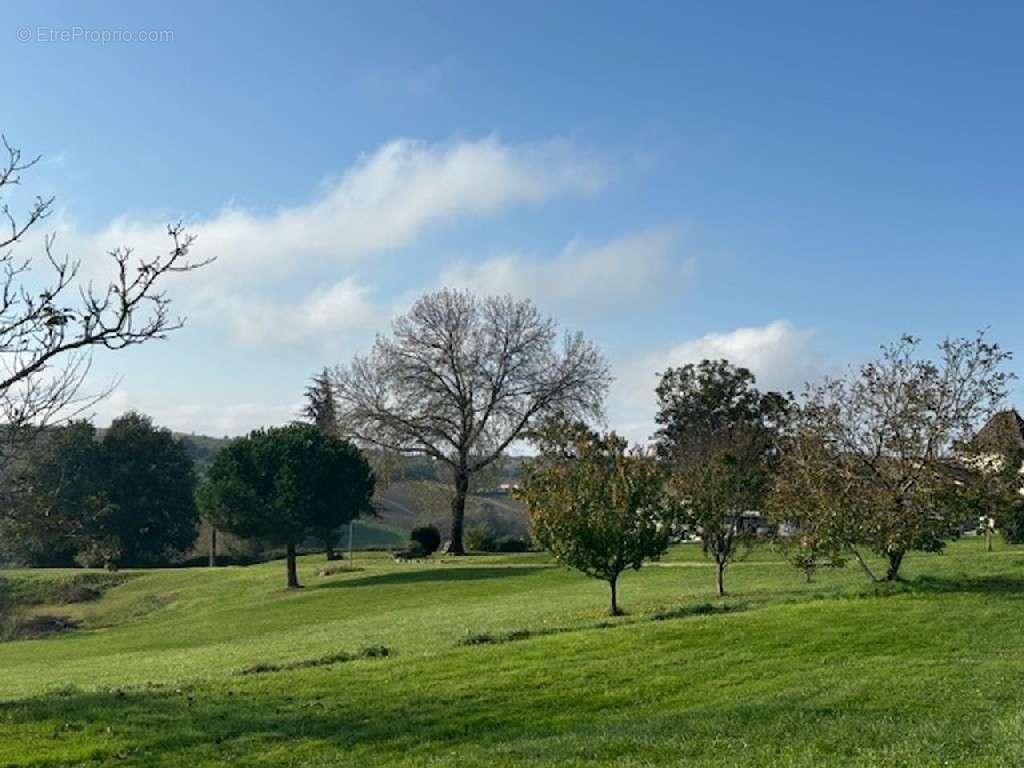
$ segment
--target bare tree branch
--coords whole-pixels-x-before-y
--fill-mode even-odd
[[[0,137],[6,157],[0,161],[0,214],[5,222],[0,233],[0,416],[3,432],[0,442],[0,473],[35,433],[58,420],[75,417],[110,392],[110,387],[89,396],[80,393],[90,368],[92,350],[99,348],[117,350],[162,338],[183,325],[184,319],[170,315],[170,300],[162,288],[167,275],[191,271],[210,263],[211,259],[195,261],[189,257],[196,238],[179,223],[168,227],[169,247],[167,253],[138,258],[130,247],[118,247],[108,253],[116,276],[101,288],[79,281],[80,261],[54,253],[55,235],[44,236],[41,254],[14,255],[24,245],[31,230],[50,214],[54,198],[37,198],[21,218],[15,214],[5,200],[6,189],[21,184],[22,173],[32,168],[40,158],[24,159],[20,150],[11,146],[5,137]]]
[[[544,417],[558,412],[573,418],[598,417],[610,379],[606,361],[591,343],[578,334],[568,334],[558,346],[556,325],[528,301],[517,301],[510,297],[478,298],[466,292],[444,290],[422,297],[407,314],[394,320],[391,338],[379,337],[370,353],[334,370],[342,424],[349,434],[365,442],[397,452],[427,455],[452,467],[456,492],[453,499],[452,552],[462,552],[461,527],[470,476],[494,463],[517,439]]]

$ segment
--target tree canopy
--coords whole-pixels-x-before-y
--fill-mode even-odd
[[[526,464],[525,476],[517,495],[528,506],[533,537],[562,564],[607,582],[610,589],[610,615],[618,615],[617,582],[623,570],[640,568],[645,560],[658,558],[668,547],[671,528],[664,490],[664,479],[655,459],[637,448],[630,449],[625,440],[613,433],[600,435],[580,424],[555,423],[538,435],[540,454]]]
[[[199,497],[204,518],[219,529],[242,536],[260,539],[270,544],[286,547],[288,562],[288,587],[299,587],[296,567],[297,548],[306,537],[321,536],[325,528],[335,528],[369,510],[374,488],[374,475],[369,465],[356,446],[344,439],[326,434],[313,425],[296,423],[288,426],[257,430],[231,443],[218,454],[201,487]]]
[[[744,516],[759,511],[770,487],[774,463],[777,457],[777,432],[789,409],[792,397],[776,392],[758,391],[754,375],[747,369],[735,366],[725,360],[707,360],[664,371],[656,392],[659,404],[655,442],[658,454],[671,473],[670,483],[678,505],[677,525],[700,537],[705,553],[716,562],[718,593],[725,594],[724,571],[754,534],[754,521]]]
[[[839,378],[830,378],[809,388],[793,420],[773,506],[779,516],[791,515],[798,524],[819,533],[820,542],[849,551],[874,578],[859,550],[864,547],[887,560],[886,580],[896,580],[905,554],[914,550],[937,551],[958,531],[966,515],[965,493],[975,474],[964,460],[963,448],[1004,398],[1012,375],[1003,370],[1010,355],[980,334],[970,339],[948,339],[939,344],[937,360],[920,354],[920,340],[907,336],[882,348],[880,356]]]
[[[106,495],[114,510],[109,516],[104,527],[108,535],[120,542],[122,561],[130,563],[158,563],[164,561],[168,552],[185,552],[194,542],[197,534],[198,514],[195,501],[196,477],[192,461],[181,440],[175,438],[168,429],[155,427],[149,417],[130,411],[113,421],[103,436],[104,475],[107,479]]]
[[[430,456],[450,468],[454,485],[449,552],[463,554],[462,540],[466,498],[472,477],[498,460],[513,442],[555,412],[578,418],[599,415],[610,378],[605,358],[580,334],[564,334],[559,344],[556,326],[529,301],[519,301],[508,296],[479,298],[468,292],[446,289],[421,297],[408,313],[394,320],[391,337],[379,336],[370,353],[334,371],[340,418],[346,431],[360,440],[392,451]]]
[[[0,517],[0,549],[12,562],[41,566],[72,566],[87,540],[94,531],[94,515],[105,487],[101,451],[95,427],[87,421],[74,421],[41,435],[9,475],[8,480],[14,487],[9,495],[7,515]]]
[[[305,390],[306,401],[302,411],[304,418],[327,434],[338,434],[339,428],[336,399],[329,371],[325,368],[322,372],[314,376]]]
[[[0,523],[6,551],[16,560],[39,565],[68,565],[70,560],[90,565],[151,565],[167,563],[193,545],[197,532],[198,517],[194,496],[196,478],[191,459],[182,441],[168,430],[156,427],[149,418],[133,411],[115,419],[99,440],[96,429],[89,422],[77,421],[42,432],[11,473],[12,499],[5,520]]]

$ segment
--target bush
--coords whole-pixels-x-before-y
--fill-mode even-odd
[[[1024,501],[1015,501],[997,520],[997,524],[1005,541],[1010,544],[1020,544],[1024,543]]]
[[[75,559],[78,564],[87,568],[103,568],[109,571],[116,571],[118,567],[118,561],[123,554],[121,546],[116,539],[109,537],[102,537],[86,542],[79,551]]]
[[[529,551],[532,547],[530,539],[511,536],[499,540],[496,544],[495,551],[503,553],[517,553]]]
[[[496,546],[496,540],[489,527],[481,522],[468,527],[465,532],[464,539],[466,549],[470,551],[487,552],[494,551]]]
[[[429,525],[414,528],[411,532],[410,537],[411,541],[415,543],[425,555],[429,556],[438,550],[441,545],[441,535],[438,529],[433,525]]]
[[[480,552],[509,553],[518,553],[532,550],[532,543],[528,537],[507,536],[499,538],[493,533],[491,528],[486,523],[478,523],[468,527],[465,533],[465,544],[468,550]]]

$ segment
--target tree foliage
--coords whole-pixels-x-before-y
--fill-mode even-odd
[[[579,334],[566,334],[559,345],[555,322],[543,316],[531,302],[504,297],[479,298],[467,292],[446,289],[421,297],[407,314],[394,320],[391,337],[379,337],[368,356],[356,357],[349,366],[336,369],[334,377],[339,404],[339,414],[346,431],[362,441],[395,452],[426,455],[446,465],[452,474],[454,493],[451,504],[450,552],[461,555],[466,499],[472,478],[498,460],[510,445],[547,416],[559,412],[579,418],[598,414],[609,382],[608,366],[597,350]]]
[[[17,489],[8,499],[8,513],[0,519],[0,550],[13,562],[37,566],[72,566],[89,537],[94,532],[95,512],[105,505],[100,501],[105,487],[101,449],[94,426],[86,421],[73,421],[64,426],[52,428],[46,435],[38,438],[33,447],[11,471],[11,481]]]
[[[525,476],[516,495],[528,506],[533,537],[562,564],[607,582],[610,588],[610,614],[618,615],[617,582],[622,572],[628,569],[639,569],[646,559],[656,559],[667,550],[671,530],[667,514],[663,475],[655,459],[638,449],[629,449],[626,441],[613,433],[599,435],[580,424],[567,425],[563,422],[549,427],[537,436],[540,455],[526,463]]]
[[[103,526],[105,533],[120,544],[122,562],[136,564],[156,564],[165,561],[170,553],[182,553],[193,544],[197,535],[198,515],[195,499],[196,477],[192,462],[181,440],[174,437],[169,429],[156,427],[150,418],[135,412],[129,412],[113,421],[103,436],[102,449],[107,498],[112,507]]]
[[[985,445],[976,445],[973,441],[961,449],[960,459],[971,473],[971,481],[959,489],[963,504],[968,514],[975,518],[981,531],[988,537],[990,549],[992,535],[997,529],[1009,544],[1024,544],[1024,449],[1014,445],[1007,446],[993,453]]]
[[[763,393],[756,386],[756,378],[749,369],[735,366],[725,359],[713,360],[705,359],[698,363],[668,369],[662,373],[656,391],[658,410],[655,420],[659,427],[655,435],[655,443],[660,457],[672,461],[680,452],[690,453],[693,446],[708,438],[737,428],[754,425],[775,426],[786,414],[792,399],[790,395],[772,391]]]
[[[874,579],[860,551],[864,547],[887,560],[886,580],[896,580],[905,554],[914,550],[939,551],[949,537],[957,534],[966,514],[965,497],[975,474],[964,463],[960,450],[1003,399],[1012,376],[1002,370],[1010,355],[980,334],[971,339],[948,339],[940,344],[936,361],[920,356],[920,340],[907,336],[883,348],[880,357],[841,377],[810,387],[795,417],[773,506],[776,516],[793,518],[799,525],[815,532],[825,551],[848,550]]]
[[[288,426],[255,431],[231,443],[220,452],[208,472],[198,495],[204,518],[217,528],[237,535],[259,539],[271,544],[286,547],[288,559],[288,587],[299,587],[295,561],[298,546],[308,537],[321,537],[326,528],[337,528],[369,510],[374,488],[374,476],[368,463],[356,446],[344,439],[324,433],[312,424],[293,424]]]
[[[302,413],[307,420],[327,435],[339,435],[339,427],[336,402],[333,385],[330,379],[329,371],[325,368],[321,373],[313,378],[305,393],[307,399]],[[335,548],[338,535],[336,527],[329,525],[323,528],[320,535],[323,541],[326,559],[330,561],[336,559]]]
[[[658,455],[671,472],[671,486],[678,505],[678,526],[700,537],[704,552],[715,561],[718,593],[725,594],[724,575],[727,565],[737,558],[754,533],[754,525],[747,515],[760,509],[769,490],[778,453],[777,446],[778,429],[788,413],[792,398],[780,393],[758,391],[754,374],[725,360],[706,360],[665,371],[657,388],[659,429],[655,436]]]
[[[339,434],[339,428],[337,406],[333,384],[331,380],[329,371],[325,368],[321,373],[313,377],[305,392],[306,401],[302,411],[304,417],[326,434]]]
[[[75,561],[92,566],[152,565],[165,563],[187,550],[195,541],[198,519],[194,496],[196,480],[191,459],[182,441],[167,430],[155,427],[148,417],[132,412],[115,419],[100,440],[93,425],[80,421],[53,428],[38,437],[31,450],[24,455],[11,476],[14,491],[6,519],[1,525],[6,550],[16,560],[38,565],[68,565]]]

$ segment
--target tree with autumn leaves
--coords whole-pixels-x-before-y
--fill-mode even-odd
[[[627,569],[638,570],[646,560],[659,558],[667,549],[671,536],[670,507],[666,494],[664,474],[653,456],[638,448],[630,448],[627,441],[614,433],[599,434],[582,424],[555,421],[534,435],[539,454],[528,462],[518,496],[528,506],[534,538],[562,564],[608,583],[610,592],[609,615],[620,615],[617,587],[619,578]]]

